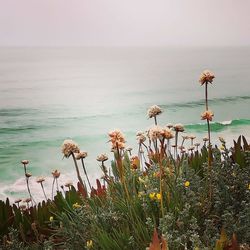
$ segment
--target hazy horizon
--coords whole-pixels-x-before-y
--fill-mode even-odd
[[[181,0],[158,0],[153,2],[149,0],[129,0],[125,1],[109,0],[74,0],[70,1],[54,0],[40,0],[36,1],[30,0],[0,0],[0,47],[7,47],[121,47],[221,47],[225,47],[250,46],[250,17],[248,11],[250,7],[250,1],[246,0],[237,1],[233,0],[191,0],[187,1]]]

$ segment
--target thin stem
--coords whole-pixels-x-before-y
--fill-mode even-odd
[[[92,188],[89,180],[85,166],[83,159],[82,157],[81,159],[82,164],[84,172],[84,173],[87,179],[90,190],[90,192]]]
[[[208,87],[208,82],[206,82],[205,85],[205,94],[206,108],[206,112],[208,109],[208,92],[207,85]]]
[[[57,191],[58,192],[59,191],[58,178],[56,178]]]
[[[55,181],[56,178],[54,177],[52,185],[52,195],[51,196],[53,201],[53,194]]]
[[[157,120],[155,115],[154,118],[155,125],[157,125]]]
[[[45,193],[44,187],[41,181],[41,185],[43,192],[43,193],[45,197],[46,201],[48,201],[47,197]]]
[[[82,178],[81,178],[79,170],[76,159],[73,153],[71,153],[72,158],[73,158],[76,170],[78,179],[81,185],[84,186]]]
[[[31,193],[29,185],[29,177],[27,177],[27,173],[26,166],[24,163],[24,168],[26,180],[26,184],[28,192],[29,193],[32,205],[33,207],[33,200],[36,205],[35,199],[34,201],[32,194],[31,196]]]

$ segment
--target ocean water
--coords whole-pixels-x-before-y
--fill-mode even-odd
[[[147,130],[154,122],[146,117],[146,111],[151,105],[156,104],[163,108],[163,113],[158,119],[160,126],[169,123],[184,123],[187,132],[197,135],[196,141],[200,141],[202,137],[206,135],[206,127],[205,122],[200,120],[200,115],[204,109],[204,87],[200,86],[198,81],[200,73],[205,69],[209,69],[214,72],[216,77],[213,84],[209,85],[209,106],[215,113],[212,136],[214,144],[219,144],[218,136],[222,136],[230,142],[242,134],[250,140],[250,76],[249,72],[250,64],[250,47],[236,48],[0,48],[0,199],[22,197],[27,197],[21,159],[28,159],[30,163],[27,170],[33,174],[30,180],[33,192],[38,200],[42,193],[39,185],[35,182],[36,176],[46,176],[46,192],[50,193],[51,187],[51,170],[58,169],[63,175],[59,178],[60,186],[69,180],[76,181],[73,163],[71,159],[63,159],[61,152],[61,145],[65,139],[70,138],[76,141],[82,149],[89,153],[85,163],[93,183],[100,174],[100,169],[95,157],[101,153],[108,153],[111,157],[107,133],[114,128],[120,128],[126,136],[127,144],[133,147],[136,155],[137,149],[135,138],[136,131]]]

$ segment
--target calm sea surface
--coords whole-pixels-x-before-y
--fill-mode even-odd
[[[93,181],[100,173],[99,166],[95,159],[97,155],[104,152],[109,154],[110,148],[108,141],[107,132],[115,128],[121,129],[126,136],[127,144],[135,148],[134,153],[137,153],[135,137],[136,131],[145,130],[151,126],[153,121],[146,118],[147,108],[154,104],[161,106],[165,112],[159,117],[160,126],[169,123],[184,123],[187,133],[197,134],[197,142],[206,134],[206,127],[200,119],[200,115],[204,108],[204,88],[199,85],[198,81],[200,73],[205,69],[210,69],[215,73],[216,77],[213,84],[209,86],[209,105],[215,114],[213,128],[213,142],[219,144],[217,136],[222,136],[231,142],[241,133],[250,139],[250,48],[199,48],[195,49],[177,48],[31,48],[0,48],[0,200],[7,196],[16,197],[27,197],[23,175],[23,169],[20,163],[21,159],[30,159],[29,170],[32,174],[31,185],[35,193],[40,193],[39,186],[35,181],[36,176],[50,176],[52,170],[59,169],[62,173],[60,184],[68,180],[76,181],[72,159],[62,159],[61,145],[65,139],[70,138],[76,141],[83,150],[87,151],[86,166]],[[51,179],[47,179],[47,192],[50,192]]]

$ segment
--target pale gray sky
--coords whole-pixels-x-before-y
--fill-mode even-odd
[[[163,46],[172,45],[211,46],[216,45],[221,46],[250,45],[250,0],[0,0],[0,46],[78,46]]]

